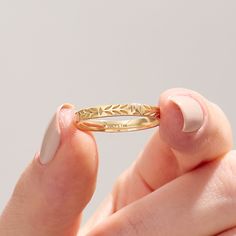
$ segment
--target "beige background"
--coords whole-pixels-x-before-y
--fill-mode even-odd
[[[0,102],[1,106],[0,129],[1,156],[0,173],[0,210],[2,210],[20,174],[40,146],[45,127],[57,106],[64,102],[74,103],[78,108],[105,103],[140,102],[157,105],[159,94],[164,90],[171,87],[187,87],[198,91],[221,106],[231,121],[234,132],[236,128],[235,120],[236,116],[235,108],[236,50],[236,1],[222,0],[200,0],[196,1],[186,0],[153,1],[129,0],[92,0],[88,1],[72,0],[63,1],[59,0],[0,0]],[[112,181],[135,159],[153,130],[147,130],[141,132],[117,134],[96,134],[100,156],[100,166],[97,190],[94,197],[85,214],[85,220],[112,187]]]

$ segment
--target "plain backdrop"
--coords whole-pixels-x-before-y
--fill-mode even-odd
[[[236,131],[235,93],[236,67],[236,1],[232,0],[168,0],[164,1],[154,0],[83,0],[34,0],[0,0],[0,145],[0,210],[2,210],[8,199],[19,176],[40,147],[45,127],[59,104],[66,102],[74,103],[78,109],[99,104],[122,103],[135,102],[156,105],[161,92],[171,87],[184,87],[198,91],[212,101],[220,105],[231,121],[233,130]],[[112,184],[118,175],[129,166],[138,155],[155,129],[136,132],[111,134],[101,133],[94,133],[98,144],[100,162],[97,189],[93,198],[83,216],[87,219],[107,193],[111,190]]]

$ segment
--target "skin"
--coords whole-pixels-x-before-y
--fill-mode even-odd
[[[60,120],[60,125],[62,132],[62,141],[52,161],[46,165],[40,165],[38,151],[35,156],[18,181],[10,199],[0,218],[0,235],[7,236],[46,236],[71,236],[80,235],[97,236],[104,235],[109,236],[136,235],[163,236],[167,235],[182,236],[207,236],[212,235],[229,236],[236,235],[236,151],[232,150],[233,142],[231,127],[228,120],[223,112],[219,107],[196,92],[189,90],[176,88],[168,90],[161,94],[158,104],[162,111],[160,126],[153,134],[133,164],[123,173],[118,178],[111,192],[96,211],[89,221],[84,226],[80,228],[81,215],[83,210],[90,200],[95,189],[98,164],[98,153],[95,139],[91,132],[86,132],[76,129],[72,123],[73,111],[69,109],[65,110]],[[168,100],[168,96],[178,94],[191,95],[201,104],[207,117],[202,128],[195,132],[187,133],[182,131],[183,123],[183,118],[179,108]]]

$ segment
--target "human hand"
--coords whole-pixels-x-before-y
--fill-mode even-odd
[[[26,236],[30,235],[39,236],[72,236],[76,234],[94,236],[104,235],[108,236],[125,235],[171,236],[236,235],[236,213],[235,209],[236,199],[236,189],[235,185],[236,173],[236,152],[232,150],[232,135],[230,125],[222,110],[216,105],[210,102],[194,91],[183,89],[173,89],[165,91],[161,96],[159,104],[161,111],[160,128],[156,130],[136,160],[117,180],[111,192],[85,226],[79,230],[81,214],[94,192],[98,165],[98,154],[95,140],[91,132],[84,132],[75,128],[72,121],[74,111],[72,106],[67,105],[58,109],[57,114],[54,118],[43,142],[41,153],[36,153],[35,157],[23,174],[18,182],[8,203],[0,219],[0,235],[7,236]]]

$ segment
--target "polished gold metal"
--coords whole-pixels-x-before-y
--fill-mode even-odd
[[[93,107],[88,108],[80,110],[75,113],[75,123],[78,128],[82,130],[97,131],[112,132],[133,131],[146,129],[154,127],[159,125],[160,111],[159,107],[144,104],[132,103],[130,104],[122,104],[104,105]],[[99,118],[109,117],[113,117],[115,116],[141,116],[141,118],[132,119],[126,120],[117,120],[113,121],[109,120],[102,120]]]

